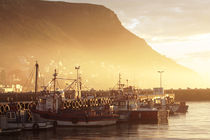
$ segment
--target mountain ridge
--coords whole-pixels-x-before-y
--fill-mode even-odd
[[[172,60],[161,55],[156,52],[142,39],[133,34],[123,27],[120,21],[115,13],[109,9],[100,5],[59,2],[44,1],[38,0],[9,0],[11,1],[0,0],[0,33],[0,47],[2,51],[0,66],[3,69],[23,69],[28,70],[37,58],[44,67],[43,69],[53,69],[59,66],[59,63],[63,63],[60,69],[61,74],[67,75],[67,65],[72,67],[77,64],[82,65],[88,73],[86,77],[94,86],[102,88],[111,86],[117,80],[115,75],[119,72],[125,73],[125,77],[130,78],[129,73],[131,73],[144,81],[139,80],[142,86],[148,87],[151,80],[154,81],[152,85],[157,85],[158,81],[157,75],[157,70],[164,70],[169,84],[168,87],[173,87],[177,81],[180,81],[178,88],[183,84],[186,86],[194,85],[190,81],[197,79],[196,73],[187,68],[177,64]],[[174,76],[175,72],[181,75],[179,76]],[[90,76],[97,72],[96,76]],[[100,86],[100,84],[104,84],[106,82],[105,86]],[[8,62],[13,64],[8,66]],[[43,70],[47,73],[50,71]],[[54,64],[50,64],[53,60]],[[111,79],[112,82],[108,83]]]

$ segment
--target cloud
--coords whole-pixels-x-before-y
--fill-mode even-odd
[[[206,60],[209,59],[210,61],[210,51],[203,51],[201,52],[197,52],[186,54],[186,57],[190,57],[192,59],[202,59]]]
[[[184,65],[196,71],[202,75],[205,76],[206,74],[210,76],[210,72],[209,74],[210,68],[210,51],[200,51],[202,52],[197,52],[185,54],[185,55],[181,57],[176,59],[176,61],[180,64]]]
[[[210,7],[209,9],[210,1],[208,0],[149,0],[92,0],[64,0],[70,2],[90,3],[103,5],[115,11],[121,21],[125,27],[134,33],[144,38],[148,41],[151,42],[155,41],[153,37],[157,38],[161,37],[163,41],[168,41],[168,38],[175,38],[173,39],[182,38],[191,35],[201,34],[205,34],[210,32]]]
[[[131,30],[135,28],[136,28],[136,26],[140,23],[138,19],[134,18],[135,19],[131,19],[130,22],[131,23],[127,23],[123,25],[125,26],[129,29]]]

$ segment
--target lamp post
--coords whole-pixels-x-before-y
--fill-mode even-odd
[[[162,86],[162,73],[165,71],[157,71],[160,75],[160,89]]]

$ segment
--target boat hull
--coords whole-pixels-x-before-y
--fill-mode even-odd
[[[87,127],[91,126],[89,127],[93,126],[91,127],[104,126],[112,125],[116,124],[116,120],[105,120],[93,121],[83,122],[85,121],[81,122],[83,121],[79,121],[76,123],[71,122],[73,121],[63,121],[57,120],[57,125],[60,126],[89,126]]]
[[[117,123],[117,117],[115,116],[102,116],[88,117],[84,117],[84,114],[71,115],[75,113],[55,113],[47,112],[33,111],[32,114],[34,120],[44,121],[49,120],[54,121],[57,123],[53,125],[60,126],[85,126],[89,127],[91,126],[95,127],[100,126],[104,126],[113,125]]]
[[[8,134],[17,133],[21,131],[21,129],[19,128],[11,128],[9,129],[0,129],[0,135],[4,135]]]
[[[122,122],[139,123],[155,124],[160,123],[167,123],[168,121],[168,111],[162,110],[130,110],[126,111],[119,111],[118,113],[120,116],[118,121],[119,123]]]
[[[54,127],[54,123],[51,121],[44,121],[42,122],[23,122],[25,123],[10,122],[8,124],[8,128],[14,128],[12,129],[16,128],[19,128],[25,130],[30,130],[45,129],[52,128]]]

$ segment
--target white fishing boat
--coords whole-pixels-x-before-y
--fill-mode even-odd
[[[52,121],[28,121],[28,115],[26,111],[19,111],[17,112],[9,111],[6,113],[7,121],[6,119],[7,123],[7,127],[11,129],[17,128],[25,130],[33,130],[44,129],[53,128],[54,126],[54,122]]]
[[[11,128],[8,124],[8,120],[6,116],[4,115],[0,115],[0,135],[14,133],[22,131],[20,130],[22,129],[17,127]]]

